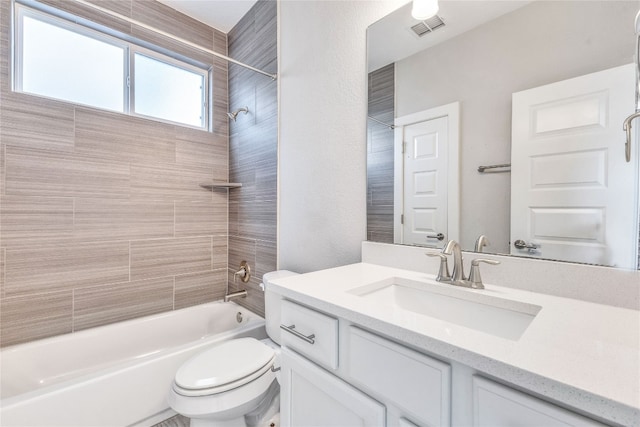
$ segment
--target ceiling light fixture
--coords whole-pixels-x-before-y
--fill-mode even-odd
[[[411,11],[412,17],[418,20],[425,20],[430,18],[434,16],[438,13],[439,8],[438,4],[438,0],[413,0],[412,13]]]

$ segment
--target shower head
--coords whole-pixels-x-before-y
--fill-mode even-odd
[[[227,114],[229,118],[235,122],[238,114],[243,111],[246,115],[249,111],[248,107],[244,107],[242,108],[241,108],[232,112],[228,112]]]
[[[638,35],[640,35],[640,11],[639,11],[636,16],[635,19],[635,33]]]

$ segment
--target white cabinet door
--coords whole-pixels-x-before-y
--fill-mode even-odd
[[[450,365],[358,328],[351,326],[347,331],[348,350],[340,358],[346,374],[345,378],[365,392],[385,403],[399,409],[401,413],[413,421],[422,425],[435,426],[450,426],[451,390],[451,369]]]
[[[288,349],[283,347],[282,352],[281,400],[281,422],[283,427],[305,427],[309,426],[338,427],[349,427],[353,426],[372,427],[385,425],[385,407],[353,387]]]
[[[591,427],[597,426],[604,427],[604,425],[565,409],[499,384],[480,377],[473,376],[473,409],[474,426],[495,427],[566,427],[570,426]]]

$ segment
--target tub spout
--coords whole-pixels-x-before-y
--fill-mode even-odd
[[[242,298],[246,298],[247,296],[247,291],[245,290],[240,290],[242,291],[233,292],[228,294],[224,296],[224,302],[228,302],[235,299]]]

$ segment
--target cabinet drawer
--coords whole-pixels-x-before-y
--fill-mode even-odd
[[[544,426],[548,427],[561,426],[597,426],[604,427],[604,425],[575,413],[542,400],[478,376],[473,376],[473,410],[474,426],[501,427],[523,427]]]
[[[402,410],[412,419],[419,423],[431,426],[450,426],[451,367],[447,364],[355,327],[351,326],[348,331],[348,350],[345,355],[345,369],[350,380],[366,392],[384,402],[389,401]]]
[[[331,317],[287,300],[282,302],[281,325],[282,331],[281,336],[283,345],[292,349],[304,355],[314,362],[331,369],[337,369],[338,365],[338,320]]]

